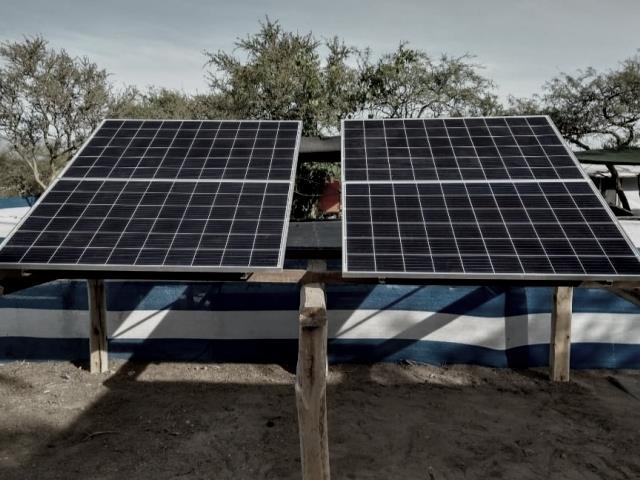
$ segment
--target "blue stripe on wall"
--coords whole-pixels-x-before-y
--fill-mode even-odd
[[[545,344],[517,347],[503,351],[480,347],[440,342],[390,339],[366,340],[352,340],[332,339],[329,344],[329,359],[331,363],[369,363],[382,361],[395,362],[406,359],[435,365],[467,363],[499,368],[507,367],[520,368],[548,365],[549,346]],[[297,355],[297,339],[271,340],[216,340],[194,339],[148,339],[144,340],[110,340],[109,345],[109,356],[114,358],[148,361],[237,362],[295,364]],[[86,361],[88,356],[88,339],[51,339],[27,337],[2,337],[0,341],[0,359],[5,360],[25,359]],[[592,343],[579,343],[571,345],[571,368],[640,368],[640,345]]]
[[[498,287],[377,285],[329,285],[327,289],[327,300],[329,309],[413,310],[488,317],[498,317],[550,312],[552,291],[549,287],[522,287],[502,288]],[[299,291],[296,285],[244,284],[238,283],[123,282],[109,282],[107,290],[109,310],[116,311],[173,309],[202,311],[297,310],[299,306]],[[13,294],[0,297],[0,308],[67,309],[87,310],[86,284],[82,281],[60,281],[38,286]],[[574,312],[591,312],[640,314],[640,307],[602,289],[576,289],[574,293]]]

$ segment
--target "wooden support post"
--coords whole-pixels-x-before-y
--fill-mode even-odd
[[[549,363],[550,367],[550,380],[558,382],[567,382],[570,378],[570,358],[571,336],[572,301],[573,293],[573,287],[558,286],[554,288],[552,313],[551,318],[551,331]]]
[[[107,326],[106,319],[107,315],[106,304],[105,285],[103,280],[99,279],[88,279],[87,283],[90,319],[90,331],[89,335],[90,345],[90,373],[102,373],[108,370]]]
[[[326,399],[327,362],[327,315],[324,285],[319,283],[308,283],[301,286],[299,321],[299,347],[295,389],[297,406],[301,454],[302,480],[330,480]],[[309,261],[309,270],[314,271],[326,270],[326,264],[322,261]]]

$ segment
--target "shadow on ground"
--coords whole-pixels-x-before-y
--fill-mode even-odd
[[[273,479],[296,479],[300,472],[293,375],[276,365],[219,365],[118,363],[114,374],[93,376],[69,363],[14,363],[0,365],[0,479],[25,479]],[[640,428],[640,402],[607,382],[608,372],[576,372],[571,384],[553,385],[541,374],[472,367],[375,364],[371,366],[344,365],[331,368],[328,396],[331,463],[334,479],[565,478],[640,478],[640,459],[637,454]],[[640,382],[640,372],[621,372],[626,382]]]

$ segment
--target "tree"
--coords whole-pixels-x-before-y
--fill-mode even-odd
[[[192,119],[223,118],[227,115],[217,109],[215,99],[210,95],[191,95],[175,90],[152,87],[145,92],[141,92],[135,89],[130,89],[127,94],[127,98],[111,108],[110,116],[121,118],[146,118],[169,119]]]
[[[295,189],[292,203],[291,218],[295,220],[306,220],[319,218],[322,212],[318,211],[317,204],[323,193],[328,182],[340,178],[340,164],[324,162],[305,162],[298,165],[298,174],[296,180]]]
[[[488,115],[500,109],[497,97],[492,92],[494,84],[479,73],[479,65],[472,63],[472,56],[452,57],[444,54],[436,61],[423,51],[407,47],[407,43],[401,43],[396,51],[384,55],[373,63],[367,51],[363,56],[363,63],[360,70],[360,107],[362,112],[370,116],[390,118],[427,117],[474,115]]]
[[[550,115],[567,141],[584,150],[589,150],[595,142],[606,148],[623,149],[636,143],[640,121],[640,56],[636,55],[623,61],[618,69],[598,73],[594,68],[588,68],[572,75],[564,73],[546,83],[543,89],[543,94],[529,99],[510,99],[510,112],[523,114],[542,113]]]
[[[66,51],[51,49],[42,37],[33,37],[20,42],[7,42],[0,45],[0,136],[9,147],[8,156],[21,162],[29,169],[39,189],[43,190],[109,110],[112,99],[112,93],[105,70],[100,69],[86,58],[73,58]]]
[[[42,191],[40,186],[36,182],[31,170],[25,162],[17,162],[5,151],[0,151],[0,197],[20,196],[21,197],[35,197]]]
[[[243,55],[243,59],[222,51],[204,53],[208,58],[208,77],[218,109],[235,118],[276,119],[294,119],[303,121],[303,135],[319,135],[328,131],[336,131],[341,117],[353,110],[351,89],[357,77],[353,69],[346,64],[353,51],[335,39],[323,44],[314,38],[311,33],[304,34],[285,32],[277,21],[271,21],[267,18],[261,25],[260,31],[236,42],[236,47]],[[323,46],[328,52],[323,61],[319,51]]]

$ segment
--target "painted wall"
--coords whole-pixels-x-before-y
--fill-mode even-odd
[[[493,366],[538,366],[547,364],[552,289],[428,286],[347,285],[327,287],[330,330],[329,354],[331,362],[359,362],[411,360],[440,364],[451,363],[472,363]],[[297,318],[299,291],[295,286],[278,285],[124,282],[107,282],[109,350],[111,355],[161,360],[272,362],[295,362],[297,345]],[[86,284],[78,281],[59,281],[0,297],[0,360],[25,359],[59,359],[82,360],[88,357],[88,320]],[[579,289],[574,294],[572,362],[573,368],[640,368],[640,308],[606,291]],[[14,224],[28,210],[28,206],[12,204],[0,211],[0,225]]]
[[[332,362],[359,362],[413,360],[437,364],[471,363],[495,367],[547,365],[551,299],[551,288],[508,288],[428,286],[348,285],[327,287],[330,329],[329,355]],[[157,360],[294,362],[296,357],[299,291],[294,285],[217,284],[167,282],[107,282],[109,348],[112,355]],[[88,324],[86,284],[79,281],[58,281],[0,298],[0,359],[86,359],[88,350]],[[640,309],[631,303],[600,289],[577,289],[574,296],[572,364],[576,368],[640,368]]]

